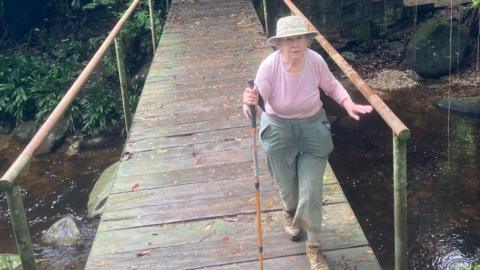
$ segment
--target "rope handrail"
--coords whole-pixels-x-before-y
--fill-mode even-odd
[[[348,63],[318,30],[290,0],[283,0],[284,2],[296,16],[301,17],[309,30],[319,33],[315,38],[322,47],[334,61],[337,65],[357,88],[378,113],[391,129],[396,137],[401,140],[408,140],[411,135],[410,130],[405,125],[390,109],[381,99],[368,85],[352,67]]]
[[[7,170],[4,175],[0,178],[0,190],[6,190],[10,189],[21,172],[30,162],[35,152],[43,142],[64,114],[87,81],[103,57],[118,35],[126,21],[137,7],[141,0],[134,0],[126,11],[119,20],[100,47],[69,89],[64,96],[27,145],[17,158]]]

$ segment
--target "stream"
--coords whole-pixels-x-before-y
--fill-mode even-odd
[[[430,269],[474,269],[468,267],[480,264],[480,183],[480,146],[480,118],[451,112],[448,128],[448,112],[437,108],[435,104],[438,100],[439,92],[445,93],[445,84],[428,83],[414,89],[393,93],[387,103],[395,114],[411,129],[412,136],[407,145],[408,217],[408,225],[409,269],[425,270]],[[331,156],[330,161],[345,193],[383,269],[394,269],[393,196],[392,131],[376,113],[363,119],[358,127],[343,128],[334,124],[334,140],[336,148]]]
[[[96,180],[104,169],[119,160],[123,148],[124,138],[118,135],[107,140],[109,142],[96,147],[81,149],[80,153],[72,157],[65,157],[62,148],[51,154],[45,154],[35,158],[18,179],[25,207],[36,258],[41,261],[39,269],[83,269],[85,263],[94,238],[99,219],[89,219],[86,212],[88,196]],[[73,217],[84,238],[83,244],[73,247],[59,248],[41,244],[40,238],[43,231],[55,222],[67,214]],[[17,253],[7,204],[4,195],[0,195],[0,253]],[[0,136],[1,145],[0,150],[0,170],[3,174],[23,148],[12,136]]]
[[[412,131],[412,137],[408,142],[408,209],[409,261],[410,269],[471,269],[466,267],[480,262],[480,169],[478,165],[480,148],[479,117],[451,113],[449,131],[447,127],[448,113],[434,106],[440,85],[427,85],[413,89],[393,93],[386,103]],[[44,269],[83,269],[98,223],[98,219],[86,219],[86,206],[89,192],[95,180],[104,169],[119,159],[125,138],[117,136],[101,147],[82,149],[79,155],[65,158],[62,151],[37,157],[19,179],[33,239],[36,256],[47,265]],[[353,126],[340,125],[338,120],[332,123],[334,140],[336,147],[329,160],[375,253],[384,269],[394,269],[392,154],[391,131],[377,114],[373,113]],[[81,246],[68,248],[57,248],[40,244],[40,236],[50,225],[64,215],[72,215],[86,240]],[[6,201],[0,196],[0,253],[16,253]],[[1,136],[0,169],[3,173],[22,148],[9,136]]]

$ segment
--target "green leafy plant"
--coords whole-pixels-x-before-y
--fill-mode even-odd
[[[80,101],[81,107],[83,111],[82,120],[82,131],[89,136],[95,136],[105,131],[110,127],[116,127],[121,117],[119,102],[117,97],[112,92],[105,88],[101,81],[97,81],[87,86],[87,94],[85,98]]]
[[[48,71],[41,77],[35,80],[31,87],[31,91],[35,101],[37,111],[35,115],[36,122],[44,122],[58,104],[65,94],[69,86],[78,75],[79,66],[76,64],[78,59],[74,56],[66,59],[70,65],[62,63],[48,63]],[[79,110],[77,102],[74,102],[65,115],[69,129],[74,131],[78,118],[78,112]]]
[[[36,68],[42,64],[41,62],[36,59],[29,59],[19,54],[14,54],[10,57],[0,56],[0,114],[2,114],[2,118],[13,118],[15,122],[21,121],[32,117],[32,112],[35,112],[34,102],[30,94],[31,83],[38,74],[34,72]]]
[[[476,8],[480,6],[480,0],[472,0],[473,9],[474,8]]]
[[[94,0],[86,4],[82,7],[85,10],[93,10],[102,7],[112,8],[112,7],[121,2],[125,2],[126,1],[116,0]]]
[[[12,43],[3,49],[0,59],[0,120],[10,122],[16,125],[23,121],[35,120],[42,123],[52,112],[93,54],[99,47],[106,37],[104,33],[81,40],[75,40],[76,35],[62,36],[48,34],[48,27],[44,26],[40,31],[34,32],[34,38],[14,51],[6,50]],[[80,129],[85,135],[94,136],[119,125],[123,115],[121,104],[117,94],[118,88],[118,79],[116,58],[113,45],[104,58],[101,66],[97,68],[94,75],[80,95],[73,102],[65,115],[70,130]],[[150,18],[146,1],[142,1],[136,12],[126,23],[121,33],[125,43],[127,53],[126,58],[127,77],[136,72],[151,54],[150,25]],[[132,0],[73,0],[69,2],[57,0],[53,6],[61,18],[67,17],[72,18],[80,17],[90,19],[100,14],[104,17],[111,17],[112,22],[119,18],[130,4]],[[130,86],[129,101],[131,110],[135,109],[144,83],[138,82]],[[155,16],[155,29],[158,37],[161,32],[161,17],[165,15],[161,9]],[[3,9],[3,0],[0,0],[0,16]],[[72,21],[70,27],[74,26],[77,22]],[[108,20],[100,20],[100,25]],[[66,22],[60,18],[57,22]],[[157,0],[156,7],[160,5]],[[31,43],[35,46],[30,48]]]
[[[480,270],[480,264],[473,264],[475,265],[463,266],[456,268],[456,270]]]

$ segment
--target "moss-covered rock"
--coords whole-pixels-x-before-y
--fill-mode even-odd
[[[450,23],[448,19],[434,18],[421,25],[418,30],[409,43],[407,50],[407,63],[409,68],[415,70],[421,76],[427,78],[436,78],[449,73],[450,65]],[[471,44],[470,38],[466,29],[454,24],[452,28],[451,57],[451,64],[452,72],[463,64],[467,50]]]
[[[88,213],[88,217],[94,217],[101,216],[105,209],[105,204],[107,200],[113,185],[114,175],[116,171],[118,166],[118,162],[113,164],[105,170],[104,170],[99,178],[96,183],[89,196],[89,199],[87,205]]]
[[[72,217],[68,216],[59,220],[52,225],[45,233],[42,237],[42,242],[59,246],[71,246],[83,243],[82,235],[75,222]]]

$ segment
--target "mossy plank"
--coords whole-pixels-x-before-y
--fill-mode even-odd
[[[139,258],[135,259],[136,254],[146,249],[151,250],[154,260],[161,258],[166,262],[170,256],[172,265],[164,265],[170,269],[187,269],[218,264],[244,262],[254,260],[256,255],[256,237],[255,230],[256,222],[253,214],[244,216],[184,223],[168,224],[161,226],[153,226],[122,230],[103,230],[103,234],[94,241],[102,242],[102,249],[98,254],[105,260],[116,257],[120,260],[126,257],[126,262],[136,262],[148,264],[148,259]],[[367,246],[366,242],[351,211],[342,204],[325,205],[325,220],[322,238],[326,244],[322,247],[325,251],[342,249],[353,246]],[[265,256],[269,258],[286,256],[294,254],[301,254],[305,252],[304,243],[292,243],[283,236],[283,220],[281,211],[272,213],[263,214],[262,222],[263,226]],[[215,257],[219,255],[224,256],[220,261]],[[196,258],[195,262],[188,259],[192,257]],[[365,257],[372,255],[365,251]],[[136,233],[136,237],[131,237],[132,233]],[[118,242],[125,243],[119,247]],[[108,241],[116,238],[116,242]],[[335,220],[331,217],[340,217]]]
[[[114,205],[116,209],[106,212],[102,218],[107,223],[111,229],[157,225],[163,223],[183,222],[205,218],[213,218],[223,216],[228,216],[254,212],[255,200],[255,194],[252,181],[247,179],[234,179],[190,185],[165,187],[161,192],[154,189],[149,189],[110,195],[107,207]],[[282,205],[272,181],[264,183],[261,187],[261,202],[263,211],[269,211],[282,209]],[[345,202],[346,200],[338,184],[324,185],[324,201],[326,205]]]
[[[193,144],[200,144],[225,141],[230,140],[238,140],[251,139],[251,129],[246,127],[235,128],[210,131],[200,133],[196,133],[189,136],[171,137],[168,138],[164,137],[159,137],[154,134],[149,134],[152,136],[142,136],[141,138],[133,137],[129,137],[126,147],[126,152],[132,153],[150,151],[164,151],[174,147],[187,146]]]

